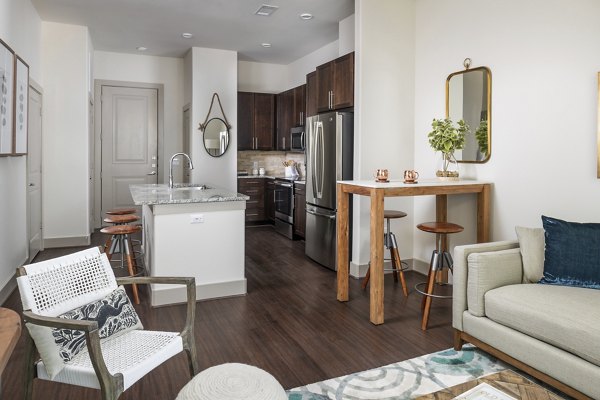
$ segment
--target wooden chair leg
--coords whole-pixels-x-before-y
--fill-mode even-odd
[[[395,256],[395,252],[398,250],[394,248],[389,248],[390,254],[392,270],[392,273],[394,281],[396,284],[398,282],[399,268],[398,262]],[[401,264],[400,267],[401,269]]]
[[[125,254],[127,260],[128,272],[130,276],[134,276],[138,272],[134,269],[135,263],[134,258],[132,254],[131,248],[128,240],[124,240],[123,242],[126,242],[122,250]],[[138,291],[137,284],[133,283],[132,286],[133,295],[135,304],[140,304],[139,296]]]
[[[33,396],[33,381],[35,377],[36,373],[35,360],[35,353],[36,351],[34,343],[28,331],[24,329],[26,338],[25,363],[25,378],[26,380],[24,398],[26,400],[32,400]]]
[[[434,258],[432,266],[429,276],[427,284],[427,288],[426,293],[431,295],[433,293],[436,275],[437,269],[438,255],[436,251]],[[432,297],[424,295],[425,304],[424,305],[422,323],[421,328],[423,331],[427,330],[428,320],[429,319]]]
[[[370,277],[370,264],[369,264],[365,277],[363,278],[362,287],[363,291],[364,289],[365,291],[368,284]]]
[[[104,251],[104,252],[107,256],[108,260],[111,261],[113,253],[112,255],[112,252],[110,250],[112,246],[113,235],[109,235],[109,236],[105,244]]]

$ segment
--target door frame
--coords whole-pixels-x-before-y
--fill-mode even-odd
[[[94,79],[94,113],[95,117],[94,124],[94,143],[95,147],[94,156],[95,161],[94,184],[94,228],[97,229],[102,226],[101,203],[102,190],[101,179],[102,156],[101,149],[102,101],[102,86],[144,89],[157,89],[158,100],[157,133],[158,136],[157,141],[157,180],[159,183],[164,182],[164,165],[162,165],[164,158],[164,84],[138,82]]]
[[[39,94],[41,98],[41,107],[42,115],[40,116],[41,120],[41,142],[39,143],[40,151],[40,195],[41,199],[40,208],[40,225],[41,223],[40,251],[44,250],[44,206],[43,208],[44,200],[44,182],[43,178],[44,174],[43,153],[43,144],[44,134],[43,115],[44,93],[42,86],[30,77],[29,80],[29,86],[28,90],[33,90]],[[30,220],[31,216],[29,208],[29,192],[26,188],[27,210],[27,219],[26,217],[27,225],[27,251],[28,263],[33,259],[29,253],[29,241],[31,236],[30,227]],[[27,160],[26,163],[26,182],[29,182],[29,170]]]

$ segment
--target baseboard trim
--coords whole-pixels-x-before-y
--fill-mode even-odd
[[[44,238],[44,248],[53,248],[68,247],[87,246],[91,243],[90,239],[90,235],[85,236],[62,237],[54,238]]]
[[[0,305],[4,304],[8,298],[16,288],[17,287],[16,276],[17,275],[13,275],[10,279],[0,291]]]
[[[358,264],[351,261],[349,269],[349,275],[353,278],[358,279],[362,279],[366,274],[368,268],[368,264]],[[404,259],[401,261],[406,262],[407,266],[407,270],[414,270],[417,272],[422,273],[421,270],[423,270],[425,275],[427,275],[428,268],[428,264],[416,259]],[[384,261],[384,269],[391,269],[391,261]],[[386,274],[393,272],[391,271],[385,271]]]
[[[196,301],[244,295],[247,293],[247,282],[245,278],[241,280],[196,285]],[[165,285],[151,285],[151,306],[154,307],[186,303],[187,301],[187,290],[185,286],[180,286],[168,285],[166,288]]]

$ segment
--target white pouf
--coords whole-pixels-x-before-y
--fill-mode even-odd
[[[265,371],[253,366],[236,363],[228,363],[209,368],[196,375],[179,393],[176,400],[288,400],[288,398],[283,388],[274,377]]]

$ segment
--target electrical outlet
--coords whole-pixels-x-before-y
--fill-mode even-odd
[[[202,214],[191,214],[190,217],[190,222],[191,224],[195,224],[204,223],[204,215]]]

